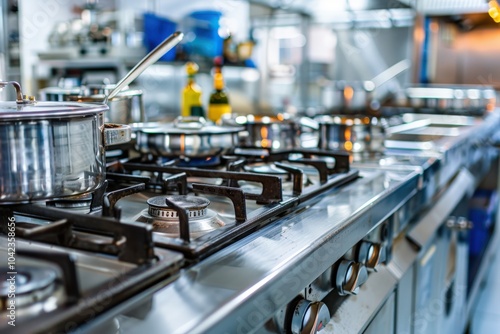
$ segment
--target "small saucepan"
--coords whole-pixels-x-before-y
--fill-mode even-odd
[[[244,129],[242,127],[226,126],[219,126],[210,124],[200,117],[179,117],[172,123],[147,123],[143,125],[139,125],[134,128],[136,136],[136,146],[137,150],[144,154],[151,154],[162,157],[187,157],[191,158],[210,157],[225,153],[230,149],[238,145],[238,133]]]
[[[241,116],[235,115],[223,118],[223,124],[235,126],[245,126],[245,131],[240,133],[240,146],[245,147],[252,147],[276,149],[289,149],[301,147],[301,136],[305,128],[317,130],[317,123],[305,117],[297,118],[287,117],[287,114],[279,114],[275,116],[269,116],[251,115]]]
[[[379,118],[362,115],[338,115],[336,116],[326,115],[315,118],[318,123],[320,128],[319,135],[318,147],[322,149],[331,150],[344,150],[356,154],[381,152],[384,148],[385,128],[382,122]]]

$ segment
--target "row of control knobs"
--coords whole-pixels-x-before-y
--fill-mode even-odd
[[[386,260],[386,249],[385,245],[363,241],[359,246],[356,258],[356,261],[344,259],[338,263],[336,271],[333,272],[332,282],[335,282],[335,286],[339,295],[355,295],[359,292],[359,287],[367,281],[369,271],[377,271],[378,265]],[[322,302],[318,301],[314,302],[302,298],[294,307],[291,325],[291,332],[294,334],[310,334],[319,332],[327,325],[331,317],[327,306]]]

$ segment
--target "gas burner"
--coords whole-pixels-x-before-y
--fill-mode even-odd
[[[75,211],[83,213],[87,213],[91,211],[90,210],[91,200],[87,201],[83,200],[62,200],[58,201],[53,201],[49,203],[47,203],[48,206],[52,206],[58,208],[70,211]]]
[[[210,203],[210,201],[204,198],[192,196],[184,196],[180,195],[178,196],[160,196],[151,198],[147,200],[149,206],[148,213],[155,218],[161,218],[167,220],[178,220],[178,213],[167,205],[165,199],[169,200],[178,206],[188,210],[188,218],[204,218],[207,214],[207,208]]]
[[[147,200],[148,205],[148,209],[142,211],[137,220],[139,222],[152,224],[155,231],[166,235],[170,237],[179,237],[180,226],[178,213],[167,205],[166,199],[178,206],[187,210],[189,221],[189,228],[191,237],[195,238],[221,227],[225,224],[217,213],[207,208],[211,204],[209,200],[201,197],[180,195],[175,196],[161,196],[153,197]]]
[[[21,309],[26,312],[35,313],[44,311],[47,307],[40,304],[48,301],[50,297],[58,295],[57,280],[57,276],[55,271],[51,269],[31,266],[24,266],[19,268],[15,277],[15,290],[16,298],[15,303],[16,309]],[[11,287],[9,271],[6,267],[2,267],[0,275],[0,312],[8,312],[9,300],[9,293],[12,292]]]

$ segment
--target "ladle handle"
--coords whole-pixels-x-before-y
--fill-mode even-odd
[[[105,99],[104,103],[116,96],[124,87],[128,85],[140,75],[143,71],[160,58],[167,52],[177,45],[183,38],[184,34],[180,32],[175,32],[167,38],[159,45],[146,56],[131,70],[117,83],[115,87]]]

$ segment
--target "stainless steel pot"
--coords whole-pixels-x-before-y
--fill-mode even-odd
[[[238,144],[238,133],[244,129],[240,127],[224,126],[218,126],[207,124],[203,118],[193,117],[179,117],[173,124],[147,123],[144,125],[137,125],[134,130],[136,134],[136,149],[142,153],[165,157],[209,157],[224,153]]]
[[[224,124],[235,126],[244,126],[246,131],[240,133],[240,145],[244,147],[252,147],[278,149],[288,149],[301,147],[301,137],[304,126],[317,131],[317,124],[314,122],[307,122],[307,118],[289,118],[283,114],[279,114],[276,116],[253,116],[255,115],[240,116],[234,115],[230,117],[224,117],[222,120]]]
[[[383,150],[384,145],[385,129],[380,119],[375,117],[361,116],[342,115],[340,116],[322,116],[315,119],[318,123],[320,128],[319,135],[318,147],[322,149],[333,150],[343,150],[357,154],[379,152]]]
[[[104,114],[109,108],[103,104],[89,104],[66,102],[35,102],[33,98],[27,99],[23,97],[19,84],[14,82],[0,82],[0,89],[10,83],[15,86],[17,93],[17,102],[0,102],[0,203],[16,203],[78,195],[95,190],[104,183],[105,171],[105,147],[130,141],[130,127],[125,125],[115,125],[105,126],[104,121]]]
[[[105,121],[114,123],[127,124],[142,122],[146,121],[145,111],[142,97],[143,93],[142,90],[126,88],[120,91],[116,96],[108,100],[109,111],[105,112]],[[91,85],[72,88],[50,87],[40,90],[39,94],[42,101],[61,101],[88,102],[93,102],[98,103],[102,102],[105,98],[115,87],[115,85]]]

